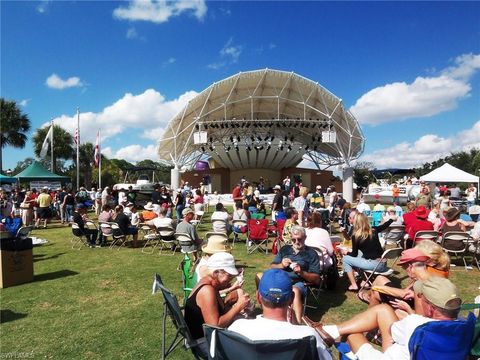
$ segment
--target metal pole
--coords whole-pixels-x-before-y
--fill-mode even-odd
[[[80,118],[79,107],[77,107],[77,132],[76,151],[76,164],[77,170],[76,177],[77,175],[76,182],[76,189],[78,192],[79,188],[80,179],[79,174],[79,153],[80,133]]]
[[[98,187],[101,188],[101,166],[102,162],[101,151],[101,140],[100,129],[99,131],[99,141],[98,139],[99,146],[98,150],[99,154],[99,172]]]
[[[52,130],[50,135],[51,147],[51,171],[53,174],[54,170],[54,154],[53,156],[54,148],[53,136],[54,128],[54,123],[52,118],[51,123],[51,128]]]

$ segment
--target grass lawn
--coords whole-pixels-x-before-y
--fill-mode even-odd
[[[181,303],[181,274],[176,268],[184,255],[177,253],[173,256],[141,253],[140,249],[123,248],[119,251],[106,248],[71,250],[71,229],[54,222],[49,229],[35,230],[32,235],[47,239],[50,243],[34,248],[34,282],[1,290],[1,340],[0,357],[44,359],[154,359],[160,357],[161,337],[161,319],[163,303],[161,294],[151,295],[151,289],[154,273],[159,272],[167,286],[178,294]],[[321,319],[327,323],[338,323],[365,309],[366,305],[359,301],[353,293],[345,293],[346,279],[341,279],[336,291],[327,291],[322,294],[321,303],[317,309],[309,309],[308,313],[314,319]],[[255,290],[254,276],[256,272],[266,269],[272,258],[272,254],[257,253],[247,256],[244,242],[236,245],[233,253],[238,262],[247,265],[245,289],[252,295]],[[479,292],[480,278],[478,270],[465,271],[461,265],[452,270],[451,280],[459,287],[461,296],[470,303]],[[171,359],[191,359],[190,352],[180,348],[171,355]],[[404,281],[405,275],[399,267],[395,267],[399,272],[396,276]],[[203,222],[199,228],[200,235],[208,230]],[[208,222],[209,216],[203,219]]]

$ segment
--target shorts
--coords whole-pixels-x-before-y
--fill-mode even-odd
[[[41,219],[47,219],[51,218],[52,214],[50,208],[48,207],[43,207],[45,208],[40,207],[38,208],[37,209],[37,217]]]
[[[303,297],[305,297],[307,294],[307,287],[306,287],[304,282],[302,281],[298,281],[300,282],[292,283],[294,284],[291,286],[297,287],[301,292]]]
[[[126,235],[134,235],[138,234],[138,228],[134,227],[129,227],[127,230]]]
[[[391,345],[386,351],[382,353],[382,351],[376,349],[373,345],[369,343],[364,343],[359,349],[356,354],[358,360],[391,360],[404,359],[406,355],[408,359],[408,350],[403,349],[403,346],[396,344]]]

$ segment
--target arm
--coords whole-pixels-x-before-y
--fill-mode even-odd
[[[385,230],[390,226],[393,221],[393,219],[390,219],[388,220],[382,224],[378,226],[372,228],[378,233],[381,232]]]
[[[353,257],[357,257],[358,255],[358,246],[356,238],[353,235],[352,238],[352,251],[345,254]]]
[[[320,275],[317,273],[305,271],[302,270],[299,265],[296,265],[293,269],[293,271],[307,282],[317,285],[320,283]]]

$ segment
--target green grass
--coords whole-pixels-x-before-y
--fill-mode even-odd
[[[54,222],[48,230],[35,230],[32,235],[47,239],[50,243],[34,248],[34,282],[0,290],[2,316],[0,357],[13,356],[7,354],[22,354],[26,357],[37,359],[152,359],[160,357],[161,337],[161,318],[163,306],[161,294],[151,295],[151,287],[154,273],[159,272],[168,287],[177,293],[181,303],[181,273],[176,270],[183,254],[178,253],[174,256],[142,254],[140,249],[123,248],[119,251],[106,248],[71,250],[71,229]],[[338,323],[365,309],[366,305],[360,302],[353,293],[345,293],[346,280],[342,278],[336,291],[322,293],[321,302],[317,309],[308,311],[311,317],[329,323]],[[254,277],[256,273],[267,268],[272,258],[271,254],[256,253],[247,256],[244,241],[236,246],[233,252],[238,262],[247,265],[245,290],[253,295],[255,290]],[[478,270],[466,272],[459,266],[453,269],[451,278],[457,285],[463,298],[471,302],[478,293],[479,279]],[[189,352],[181,348],[172,354],[171,359],[192,359]],[[204,233],[208,228],[202,223],[198,232]],[[171,326],[167,334],[172,335]],[[404,272],[398,276],[404,278]]]

